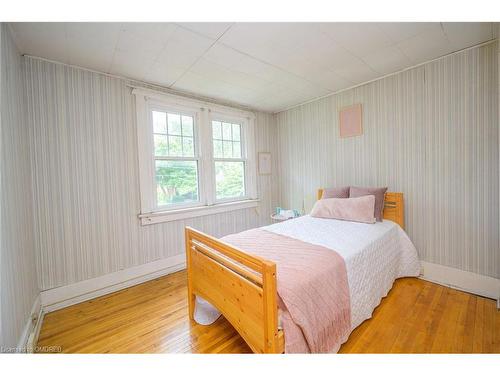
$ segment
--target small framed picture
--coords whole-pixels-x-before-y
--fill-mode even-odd
[[[362,104],[356,104],[341,109],[339,113],[340,135],[341,138],[351,137],[358,136],[362,135],[363,131],[362,126]]]
[[[259,152],[258,155],[258,166],[259,174],[262,175],[270,175],[271,173],[271,164],[272,166],[271,159],[271,153],[267,152]]]

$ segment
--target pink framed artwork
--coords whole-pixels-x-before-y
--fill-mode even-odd
[[[363,131],[362,126],[362,104],[356,104],[354,105],[342,108],[339,113],[340,135],[341,138],[351,137],[356,136],[362,135]]]

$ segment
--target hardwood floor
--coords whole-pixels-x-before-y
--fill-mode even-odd
[[[171,352],[214,353],[247,353],[251,350],[223,316],[210,327],[190,323],[187,315],[186,272],[182,271],[45,315],[38,343],[39,346],[61,346],[62,352],[75,353],[148,353]],[[458,291],[418,279],[406,278],[396,281],[392,290],[375,311],[372,319],[366,321],[353,332],[348,340],[341,348],[340,353],[500,353],[500,312],[496,310],[495,301]]]

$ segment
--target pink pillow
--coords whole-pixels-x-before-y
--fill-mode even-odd
[[[323,190],[322,199],[335,198],[349,198],[349,186],[345,187],[333,188],[327,188]]]
[[[375,188],[355,187],[351,186],[349,198],[371,195],[375,196],[375,200],[374,215],[377,221],[383,221],[383,213],[385,198],[385,194],[388,188],[387,187]]]
[[[338,219],[372,224],[376,222],[374,215],[375,196],[371,195],[354,198],[333,198],[321,199],[316,202],[310,214],[312,217]]]

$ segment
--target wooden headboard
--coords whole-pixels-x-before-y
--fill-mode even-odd
[[[403,229],[405,228],[404,217],[404,206],[403,193],[397,192],[387,192],[385,195],[384,207],[383,214],[383,218],[389,220],[396,222]],[[318,189],[318,194],[317,196],[318,200],[322,198],[323,193],[323,189]]]

